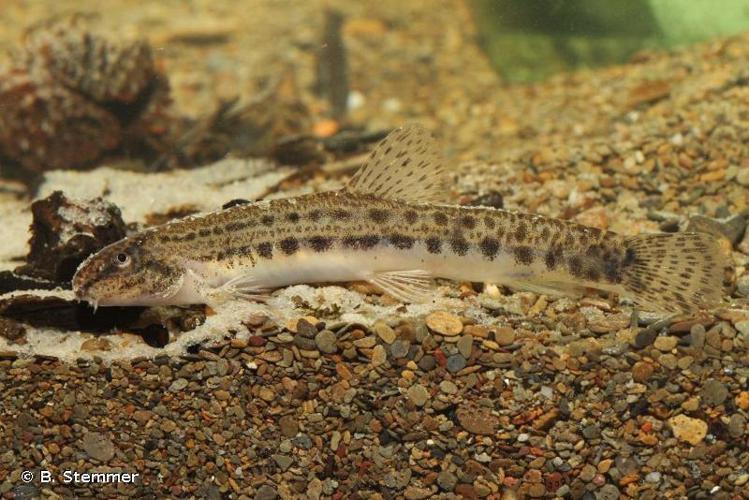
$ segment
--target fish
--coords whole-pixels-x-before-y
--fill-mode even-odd
[[[239,299],[267,301],[274,289],[296,284],[367,281],[402,302],[425,302],[434,298],[435,278],[492,283],[548,295],[578,297],[592,293],[616,294],[633,302],[641,310],[669,313],[695,312],[717,306],[722,299],[722,275],[726,263],[715,237],[706,233],[669,233],[628,236],[551,217],[488,207],[460,206],[447,203],[449,177],[437,142],[424,127],[412,122],[391,132],[374,148],[367,160],[341,190],[242,204],[204,214],[190,216],[147,229],[105,247],[82,262],[71,281],[76,298],[97,306],[138,306],[212,304]]]

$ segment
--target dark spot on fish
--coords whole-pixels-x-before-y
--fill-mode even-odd
[[[389,216],[387,210],[374,208],[369,210],[369,216],[372,221],[379,223],[383,223],[387,221]]]
[[[583,273],[583,267],[581,258],[578,256],[572,256],[569,260],[568,264],[570,272],[573,276],[578,277],[582,277]]]
[[[425,241],[427,247],[428,253],[436,254],[440,253],[441,249],[441,245],[442,243],[440,239],[436,237],[428,237]]]
[[[267,259],[271,259],[273,255],[272,246],[271,242],[263,242],[257,245],[257,252],[259,256]]]
[[[485,226],[489,229],[494,229],[495,225],[495,221],[493,217],[489,216],[485,216],[484,221]]]
[[[309,212],[309,217],[313,222],[317,222],[321,219],[322,215],[322,211],[318,209],[313,210]]]
[[[585,274],[587,279],[594,282],[599,280],[600,278],[600,274],[598,270],[594,268],[588,268]]]
[[[351,213],[345,210],[341,209],[334,209],[331,213],[332,217],[337,220],[343,220],[348,219],[351,217]]]
[[[494,238],[487,237],[481,241],[480,246],[483,255],[492,260],[494,259],[500,248],[498,240]]]
[[[235,222],[231,222],[225,225],[225,230],[229,232],[242,230],[248,227],[248,223],[244,222],[236,221]]]
[[[609,259],[604,259],[604,274],[607,280],[610,282],[618,283],[622,281],[621,270],[620,263],[618,259],[613,258]]]
[[[521,222],[520,222],[515,230],[515,239],[519,242],[524,242],[527,237],[527,228],[525,223]]]
[[[328,250],[332,245],[333,239],[329,237],[319,236],[314,236],[308,239],[309,244],[312,249],[317,252],[322,252]]]
[[[418,215],[416,211],[414,210],[409,210],[405,212],[404,217],[407,223],[410,224],[414,224],[416,223],[418,219]]]
[[[413,238],[405,235],[399,234],[393,234],[389,236],[389,240],[392,244],[394,246],[399,249],[409,249],[413,246],[414,242]]]
[[[474,217],[469,215],[465,215],[461,217],[460,221],[463,226],[468,229],[474,229],[476,225],[476,221]]]
[[[198,232],[199,236],[204,237],[206,237],[210,235],[211,234],[211,230],[209,229],[200,229]]]
[[[299,243],[297,239],[293,237],[285,238],[279,242],[279,246],[284,253],[288,255],[291,255],[296,252],[299,248]]]
[[[159,241],[162,243],[166,243],[170,242],[170,237],[167,235],[163,235],[159,236]]]
[[[289,212],[286,217],[289,222],[296,223],[300,220],[300,216],[299,213],[295,212]]]
[[[182,236],[182,241],[192,241],[196,239],[197,235],[195,232],[190,232]]]
[[[454,253],[461,256],[466,255],[469,249],[469,243],[462,237],[455,237],[450,240],[450,246]]]
[[[274,221],[274,217],[270,214],[266,214],[261,217],[261,223],[266,226],[270,226],[272,225]]]
[[[553,249],[546,252],[544,259],[547,270],[551,270],[555,269],[558,263],[558,259],[556,254]]]
[[[342,244],[346,247],[352,248],[358,250],[365,250],[370,249],[377,245],[379,241],[378,237],[374,235],[366,235],[364,236],[347,236],[342,239]]]
[[[533,262],[533,251],[531,247],[523,245],[514,247],[513,252],[515,259],[518,263],[528,265]]]
[[[544,226],[541,232],[541,239],[544,241],[548,240],[550,236],[550,231],[549,227],[545,226]]]
[[[448,218],[444,213],[440,212],[435,212],[433,215],[434,221],[439,225],[443,225],[443,226],[448,224]]]
[[[219,235],[223,234],[223,228],[219,226],[217,226],[213,228],[213,232],[215,235]]]
[[[636,260],[636,253],[634,249],[632,248],[628,248],[625,253],[625,255],[622,264],[623,266],[627,267],[633,264]]]

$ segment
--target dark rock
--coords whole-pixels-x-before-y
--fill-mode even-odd
[[[732,245],[736,245],[743,235],[747,225],[747,219],[749,216],[749,210],[722,221],[701,215],[695,215],[690,218],[685,231],[704,232],[726,238],[730,241]]]
[[[467,205],[472,206],[485,206],[500,209],[504,208],[503,197],[499,192],[495,191],[490,191],[485,194],[479,196],[470,201]]]
[[[11,341],[15,341],[20,339],[24,337],[26,333],[25,327],[21,324],[15,321],[1,317],[0,318],[0,337],[3,337]]]
[[[16,273],[59,283],[69,282],[81,262],[88,256],[108,244],[122,239],[125,235],[126,229],[119,210],[116,206],[99,198],[86,202],[73,201],[65,197],[62,192],[56,191],[46,198],[33,202],[31,208],[33,219],[31,227],[30,253],[27,258],[27,264],[16,269]]]
[[[51,290],[60,286],[60,284],[50,281],[28,276],[19,275],[11,271],[5,270],[7,271],[0,271],[0,294],[21,290]]]
[[[264,485],[258,488],[257,492],[255,496],[255,500],[275,500],[278,496],[276,489],[269,485]]]
[[[156,68],[151,48],[147,42],[140,40],[124,43],[113,42],[99,34],[87,30],[68,15],[53,22],[42,23],[27,32],[23,40],[23,47],[12,55],[12,62],[0,77],[0,155],[32,172],[56,168],[81,168],[122,146],[129,153],[137,152],[144,156],[163,150],[163,138],[168,136],[172,119],[168,112],[170,101],[168,80]]]

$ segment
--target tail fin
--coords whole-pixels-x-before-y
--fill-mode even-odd
[[[716,236],[705,233],[676,233],[674,234],[647,234],[626,238],[628,262],[624,262],[622,281],[624,295],[632,299],[636,304],[644,309],[666,312],[692,312],[713,307],[719,304],[722,298],[724,272],[729,260],[722,252],[717,240]]]

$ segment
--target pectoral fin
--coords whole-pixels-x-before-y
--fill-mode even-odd
[[[381,272],[375,274],[367,280],[398,300],[406,302],[427,302],[433,295],[434,282],[432,276],[429,272],[421,270],[409,270],[407,271],[401,271]]]

